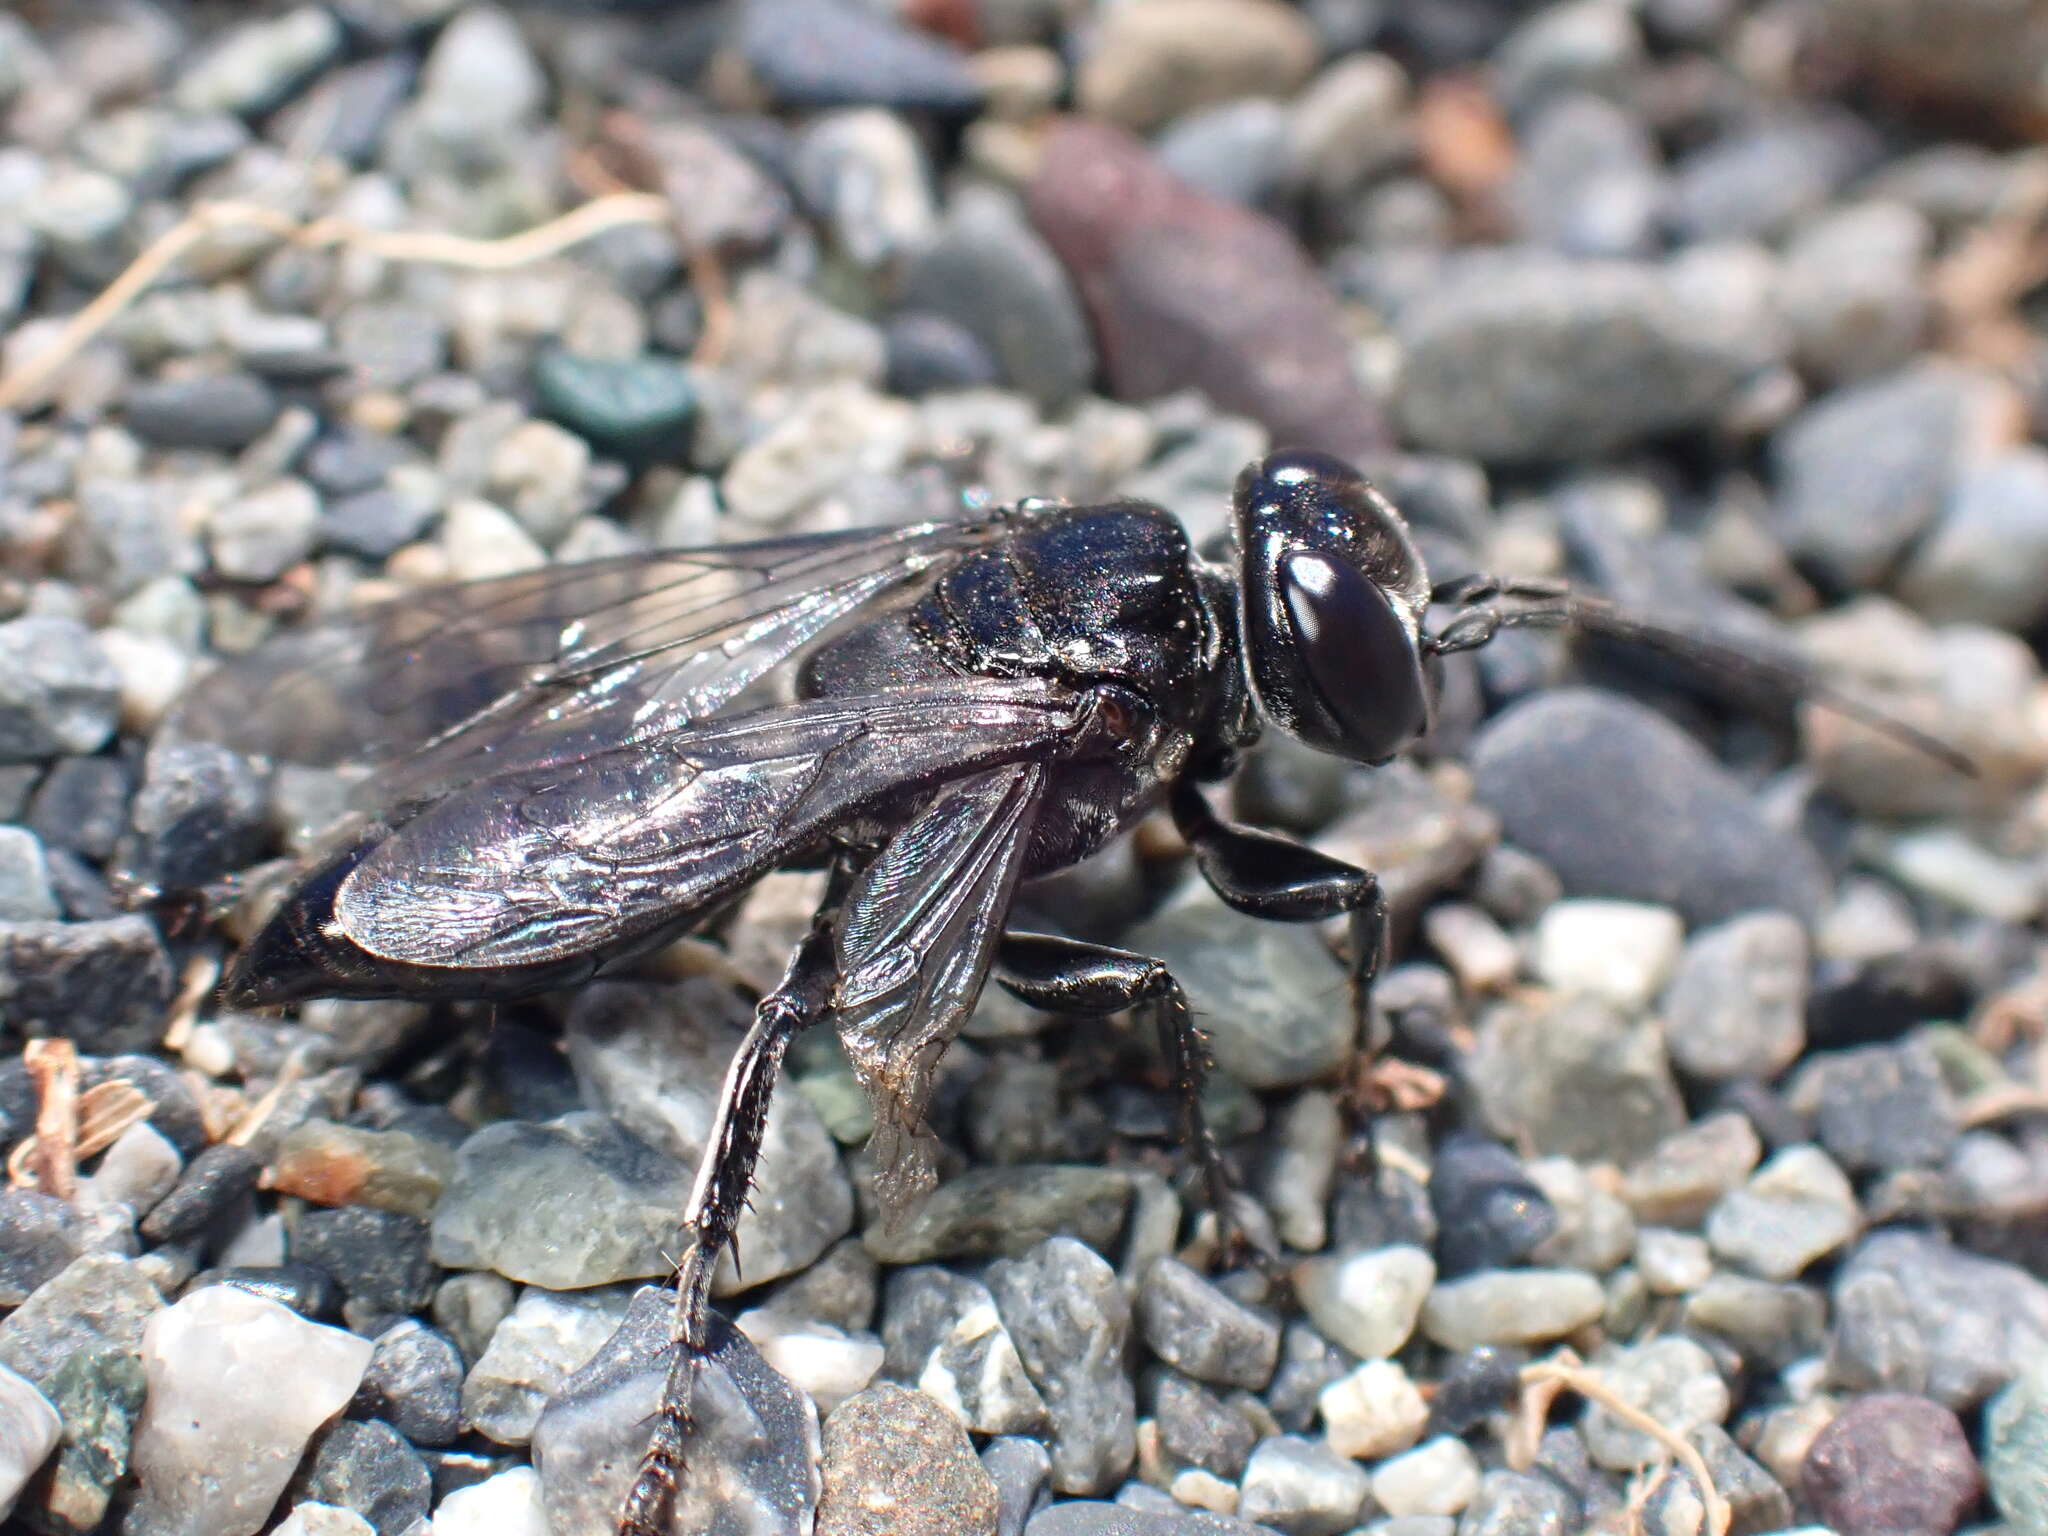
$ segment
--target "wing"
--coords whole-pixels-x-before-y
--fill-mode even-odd
[[[923,1126],[938,1058],[961,1029],[980,994],[1005,923],[1049,772],[1043,763],[1020,761],[949,784],[897,834],[860,876],[843,907],[836,934],[840,976],[835,1002],[837,1029],[852,1066],[875,1108],[875,1128],[870,1144],[878,1161],[876,1192],[890,1221],[935,1181],[930,1136]]]
[[[1089,724],[1090,697],[1038,680],[991,681],[962,678],[856,697],[816,699],[703,721],[629,745],[594,751],[563,768],[524,768],[490,776],[442,796],[359,851],[332,897],[333,920],[350,944],[385,962],[466,971],[532,966],[627,946],[735,893],[771,866],[817,843],[823,834],[891,798],[987,768],[1063,752]]]
[[[380,797],[424,796],[473,776],[561,760],[607,734],[617,743],[668,733],[717,712],[837,624],[954,555],[990,540],[1000,525],[986,518],[609,558],[432,589],[280,638],[220,669],[189,692],[166,727],[170,739],[207,740],[272,760],[330,766],[359,762],[389,763],[373,782]]]

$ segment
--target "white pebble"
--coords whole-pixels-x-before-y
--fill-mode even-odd
[[[1607,1300],[1600,1284],[1592,1275],[1572,1270],[1520,1269],[1483,1271],[1435,1286],[1422,1310],[1422,1325],[1429,1337],[1448,1350],[1462,1351],[1488,1344],[1534,1345],[1563,1337],[1601,1317]]]
[[[1480,1473],[1475,1457],[1461,1439],[1444,1435],[1379,1467],[1372,1476],[1372,1497],[1390,1517],[1421,1515],[1452,1516],[1463,1510],[1478,1493]]]
[[[1537,925],[1535,965],[1536,974],[1547,985],[1562,992],[1591,994],[1633,1013],[1644,1009],[1670,978],[1682,950],[1684,931],[1678,914],[1663,906],[1617,901],[1576,899],[1557,902],[1547,909]]]
[[[532,1466],[519,1466],[495,1475],[479,1483],[452,1492],[433,1512],[433,1536],[551,1536],[542,1500],[542,1488],[538,1472]]]
[[[1520,953],[1514,941],[1484,909],[1468,903],[1453,902],[1436,904],[1423,917],[1423,931],[1427,942],[1443,957],[1466,993],[1500,992],[1514,982],[1520,967]]]
[[[10,1514],[24,1484],[39,1468],[55,1448],[63,1427],[57,1411],[30,1382],[5,1366],[0,1366],[0,1520]]]
[[[1371,1360],[1325,1387],[1317,1399],[1328,1443],[1341,1455],[1372,1462],[1414,1446],[1428,1420],[1428,1405],[1404,1368],[1392,1360]]]
[[[812,1398],[822,1416],[866,1388],[880,1369],[884,1356],[883,1345],[872,1336],[854,1336],[823,1322],[788,1320],[767,1309],[757,1309],[741,1314],[736,1322],[772,1368]]]
[[[547,563],[544,550],[510,513],[481,498],[468,497],[455,500],[445,514],[440,540],[448,558],[451,576],[463,580],[481,579],[536,568]]]
[[[1297,1266],[1294,1276],[1297,1293],[1312,1322],[1325,1336],[1364,1359],[1389,1358],[1408,1340],[1435,1278],[1435,1264],[1428,1253],[1412,1245],[1395,1246],[1342,1256],[1308,1259]]]
[[[373,1353],[372,1341],[307,1321],[278,1303],[234,1287],[216,1285],[200,1289],[149,1318],[141,1346],[149,1394],[134,1438],[133,1463],[140,1485],[135,1519],[155,1536],[252,1536],[261,1528],[314,1433],[352,1398]]]
[[[151,734],[186,686],[191,665],[189,656],[168,639],[117,628],[98,631],[97,640],[118,676],[120,717],[124,728],[139,735]]]
[[[270,1536],[376,1536],[376,1530],[363,1516],[349,1509],[313,1501],[305,1501],[294,1506],[290,1513],[272,1532]]]

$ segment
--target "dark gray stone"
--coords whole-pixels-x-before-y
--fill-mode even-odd
[[[434,1447],[451,1445],[462,1432],[461,1391],[465,1373],[462,1356],[453,1341],[443,1334],[407,1318],[378,1337],[375,1352],[349,1409],[351,1417],[380,1419],[388,1423],[415,1446]]]
[[[343,1298],[340,1287],[326,1270],[303,1262],[288,1261],[274,1265],[234,1265],[205,1270],[194,1275],[185,1289],[185,1295],[209,1285],[229,1285],[275,1302],[314,1322],[331,1322],[340,1315]]]
[[[107,859],[127,821],[130,781],[127,766],[112,757],[66,757],[57,762],[37,787],[27,809],[27,823],[48,847],[70,849],[98,863]]]
[[[1203,1469],[1227,1481],[1237,1481],[1258,1440],[1258,1429],[1241,1407],[1178,1371],[1158,1370],[1150,1383],[1151,1412],[1159,1431],[1161,1447],[1173,1460]]]
[[[204,1149],[186,1165],[175,1188],[155,1206],[141,1224],[142,1235],[152,1242],[176,1241],[198,1236],[253,1190],[262,1171],[262,1161],[245,1146],[220,1141]]]
[[[1028,1520],[1047,1503],[1047,1484],[1050,1473],[1050,1455],[1040,1441],[1018,1436],[1005,1436],[992,1439],[981,1453],[980,1461],[997,1486],[1000,1504],[996,1536],[1022,1536]]]
[[[1458,1536],[1570,1536],[1578,1527],[1578,1503],[1564,1487],[1544,1476],[1500,1468],[1483,1474],[1477,1495],[1461,1514],[1457,1529]]]
[[[1524,1174],[1520,1161],[1506,1147],[1480,1136],[1456,1135],[1443,1144],[1434,1160],[1429,1191],[1439,1230],[1436,1255],[1439,1275],[1446,1279],[1478,1270],[1505,1267],[1528,1255],[1558,1229],[1558,1216],[1540,1189]]]
[[[123,842],[118,859],[128,874],[149,889],[175,892],[197,890],[216,879],[247,867],[262,853],[268,836],[265,786],[245,758],[225,748],[198,742],[168,742],[150,751],[131,813],[131,833]]]
[[[90,1238],[90,1229],[84,1213],[70,1203],[29,1189],[0,1188],[0,1306],[17,1306],[76,1259]]]
[[[1792,1106],[1812,1115],[1819,1142],[1851,1173],[1937,1167],[1945,1161],[1960,1134],[1955,1105],[1943,1078],[1940,1062],[1926,1039],[1916,1038],[1893,1045],[1878,1045],[1818,1054],[1804,1066],[1790,1088]]]
[[[142,916],[126,915],[101,921],[0,923],[0,999],[10,1024],[29,1034],[58,1034],[74,1039],[82,1051],[95,1054],[139,1049],[156,1044],[173,985],[169,960],[155,926]]]
[[[323,546],[379,561],[422,536],[436,515],[436,508],[381,486],[336,498],[323,507],[319,536]]]
[[[905,1264],[940,1258],[1017,1256],[1054,1234],[1068,1234],[1097,1249],[1109,1249],[1124,1226],[1131,1199],[1130,1175],[1118,1169],[1054,1165],[974,1169],[941,1185],[894,1228],[871,1226],[862,1238],[870,1254],[884,1263]]]
[[[886,385],[890,393],[910,397],[996,385],[1002,380],[1002,366],[979,337],[965,325],[942,314],[913,309],[891,316],[883,326],[887,354]]]
[[[1801,215],[1826,203],[1836,189],[1876,157],[1877,143],[1870,128],[1844,111],[1825,113],[1786,113],[1762,119],[1746,129],[1720,135],[1681,159],[1674,168],[1669,218],[1693,240],[1765,237],[1777,233]]]
[[[350,1299],[387,1312],[406,1313],[426,1307],[438,1275],[429,1254],[429,1229],[424,1221],[398,1212],[351,1205],[329,1210],[307,1210],[291,1229],[289,1251],[293,1260],[316,1265],[332,1274]]]
[[[425,1462],[397,1431],[383,1421],[341,1419],[319,1434],[285,1497],[293,1503],[310,1501],[352,1511],[367,1520],[379,1536],[407,1536],[428,1514],[432,1497],[432,1477]]]
[[[273,425],[282,407],[274,390],[250,373],[229,373],[163,381],[141,385],[130,392],[125,404],[126,423],[133,434],[158,447],[236,451],[254,441]]]
[[[1819,914],[1829,883],[1820,859],[1804,839],[1771,825],[1755,802],[1694,740],[1657,713],[1620,696],[1588,689],[1562,689],[1532,697],[1510,708],[1480,732],[1472,756],[1478,798],[1500,816],[1504,837],[1549,863],[1571,895],[1616,897],[1676,907],[1692,925],[1713,924],[1754,908],[1779,908],[1810,922]]]
[[[1277,1363],[1281,1338],[1280,1325],[1270,1314],[1238,1302],[1178,1260],[1168,1257],[1153,1262],[1137,1295],[1136,1313],[1143,1338],[1156,1356],[1201,1381],[1259,1391],[1268,1384]]]
[[[2026,1362],[2048,1351],[2048,1284],[2018,1267],[1958,1249],[1934,1234],[1889,1228],[1869,1235],[1856,1247],[1838,1273],[1835,1285],[1844,1288],[1871,1274],[1886,1274],[1896,1281],[1924,1339],[1929,1369],[1926,1396],[1959,1411],[1973,1406],[2013,1378]]]

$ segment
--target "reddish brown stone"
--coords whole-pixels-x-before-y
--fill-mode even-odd
[[[1909,1394],[1879,1393],[1854,1400],[1815,1438],[1801,1469],[1802,1492],[1820,1520],[1842,1536],[1948,1536],[1976,1504],[1982,1488],[1981,1472],[1954,1412],[1932,1400]]]
[[[1263,422],[1278,444],[1318,447],[1342,455],[1366,455],[1385,445],[1384,425],[1352,373],[1338,301],[1285,228],[1261,214],[1209,197],[1171,175],[1138,138],[1112,125],[1070,116],[1049,129],[1027,201],[1032,220],[1068,268],[1093,320],[1109,386],[1118,397],[1142,400],[1193,386],[1221,408]]]

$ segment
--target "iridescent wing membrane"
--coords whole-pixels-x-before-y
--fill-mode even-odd
[[[839,533],[695,550],[640,553],[430,589],[278,638],[204,680],[187,696],[165,728],[168,738],[213,741],[271,761],[319,765],[380,764],[372,791],[378,804],[425,796],[478,775],[561,761],[683,729],[729,705],[829,630],[941,562],[994,538],[1001,523],[978,519]]]

